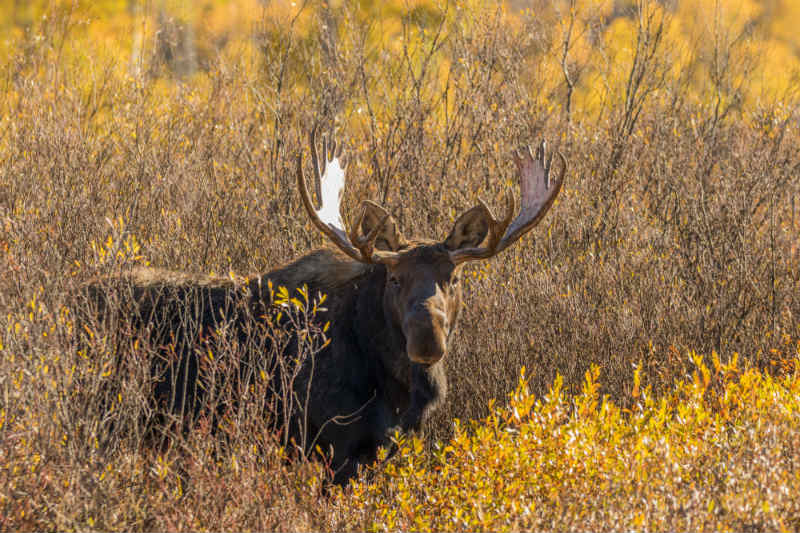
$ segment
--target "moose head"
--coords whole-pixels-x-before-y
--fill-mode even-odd
[[[553,157],[543,140],[534,152],[528,147],[515,151],[513,157],[517,169],[521,192],[521,210],[515,217],[515,199],[509,191],[506,195],[506,212],[499,220],[483,201],[462,214],[444,240],[406,239],[402,234],[395,219],[381,206],[368,200],[362,202],[357,222],[348,231],[341,217],[340,203],[345,181],[346,166],[340,143],[326,137],[322,139],[322,160],[318,157],[316,138],[311,134],[311,154],[315,177],[315,188],[321,203],[320,210],[314,207],[303,173],[301,157],[297,160],[297,180],[304,206],[314,225],[347,256],[358,262],[383,265],[386,271],[383,304],[384,315],[402,332],[406,346],[406,353],[411,362],[429,365],[437,362],[446,354],[449,335],[456,321],[461,302],[460,275],[463,264],[469,261],[489,259],[509,247],[539,223],[553,204],[562,186],[566,165],[565,157],[557,151],[562,164],[558,179],[552,180],[550,174]]]

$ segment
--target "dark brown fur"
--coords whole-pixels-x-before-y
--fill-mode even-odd
[[[427,243],[403,244],[403,258],[395,267],[358,263],[335,251],[321,248],[282,268],[246,281],[193,275],[150,268],[138,268],[110,283],[93,283],[90,288],[94,301],[108,301],[112,289],[134,329],[146,333],[150,341],[166,354],[154,370],[156,380],[154,392],[160,407],[183,414],[196,413],[203,403],[203,372],[197,356],[197,346],[221,327],[239,337],[239,346],[252,346],[252,321],[263,315],[270,305],[269,287],[285,286],[293,295],[297,287],[308,286],[309,295],[326,294],[325,308],[316,318],[320,324],[330,320],[330,345],[315,356],[313,376],[307,363],[293,386],[297,394],[310,390],[306,409],[292,409],[288,421],[293,438],[304,441],[307,449],[316,444],[326,451],[332,448],[336,482],[344,482],[354,474],[359,464],[373,461],[378,447],[390,443],[389,436],[396,430],[416,430],[445,395],[446,382],[441,360],[460,305],[460,292],[453,282],[459,269],[450,263],[444,244]],[[267,342],[258,353],[242,353],[240,375],[256,366],[274,371],[276,367]],[[421,344],[431,342],[432,348],[422,347],[420,354],[430,359],[420,363],[409,360],[404,329],[422,329]],[[420,324],[402,324],[408,308],[417,309],[412,313]],[[296,343],[287,344],[285,357],[295,357]],[[429,318],[438,308],[443,321]],[[275,382],[272,390],[281,395],[280,384]],[[402,288],[395,290],[397,279],[402,279]]]
[[[132,304],[121,308],[129,314],[134,329],[146,331],[151,342],[166,354],[154,367],[155,397],[173,413],[190,414],[207,407],[204,395],[213,384],[204,374],[200,347],[214,337],[232,338],[240,349],[230,369],[245,381],[265,370],[272,376],[271,390],[277,401],[276,422],[307,451],[316,445],[331,451],[336,483],[352,478],[361,463],[374,461],[378,447],[389,444],[391,433],[419,429],[430,412],[441,402],[447,389],[442,360],[457,320],[462,297],[458,282],[461,267],[452,259],[455,251],[477,247],[487,236],[489,224],[485,209],[471,209],[460,218],[444,242],[407,241],[399,231],[395,220],[376,204],[367,201],[360,229],[364,235],[374,235],[376,246],[392,256],[385,261],[356,260],[327,249],[315,251],[286,266],[247,281],[201,277],[153,269],[136,269],[113,284],[128,291],[121,300]],[[305,285],[309,295],[326,294],[326,309],[314,317],[320,325],[330,321],[329,344],[309,359],[302,360],[290,385],[285,378],[288,363],[300,360],[297,335],[285,323],[269,325],[280,330],[276,336],[258,327],[273,310],[272,291],[284,286],[291,294]],[[109,298],[96,284],[92,289],[98,301]]]

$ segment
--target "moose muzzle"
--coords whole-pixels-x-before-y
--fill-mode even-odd
[[[426,302],[417,305],[407,315],[403,323],[402,328],[405,335],[407,352],[409,359],[414,362],[424,364],[432,364],[440,360],[446,354],[449,325],[446,313],[430,302]]]

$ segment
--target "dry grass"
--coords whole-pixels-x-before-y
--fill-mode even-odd
[[[451,421],[485,418],[490,398],[504,398],[517,387],[520,367],[527,367],[527,389],[541,398],[560,375],[564,390],[556,403],[566,414],[593,364],[601,370],[594,395],[627,410],[635,407],[638,389],[682,403],[674,383],[697,369],[688,353],[733,355],[764,372],[786,372],[796,355],[800,302],[796,213],[800,144],[797,94],[751,93],[760,57],[736,38],[679,52],[668,15],[646,1],[640,16],[621,16],[631,27],[618,55],[570,57],[568,11],[512,18],[499,9],[471,6],[415,10],[400,28],[403,40],[382,40],[366,15],[343,8],[292,23],[266,18],[253,29],[252,49],[205,58],[203,72],[174,80],[157,52],[144,58],[152,67],[137,75],[91,48],[87,59],[67,13],[56,13],[18,38],[0,72],[0,383],[0,529],[330,529],[356,527],[417,528],[415,521],[381,522],[379,499],[393,496],[391,473],[377,479],[367,511],[354,498],[321,496],[322,465],[312,462],[285,462],[280,442],[270,436],[266,422],[242,419],[222,446],[201,429],[158,452],[148,447],[139,421],[147,409],[146,346],[137,345],[108,324],[92,328],[95,344],[87,353],[68,307],[84,281],[138,264],[222,275],[265,272],[322,244],[305,216],[293,183],[293,162],[312,128],[336,126],[348,139],[352,160],[346,206],[368,197],[386,203],[408,235],[443,238],[457,215],[483,197],[496,206],[512,178],[511,149],[544,137],[569,158],[568,180],[556,206],[536,230],[510,251],[469,271],[459,332],[447,357],[450,396],[426,432],[427,442],[466,437]],[[796,507],[780,507],[783,521],[696,521],[689,505],[685,521],[650,521],[648,528],[798,527]],[[621,528],[615,514],[597,503],[597,519],[564,523],[521,519],[510,527]],[[756,445],[761,432],[736,444],[751,464],[773,464],[775,449]],[[693,466],[700,498],[719,499],[720,484],[702,484],[702,473],[716,468],[710,458]],[[755,407],[744,429],[774,422]],[[435,529],[484,527],[480,522],[429,523]],[[105,364],[120,352],[127,356],[124,373]],[[110,389],[117,393],[115,412],[107,410]],[[796,462],[774,462],[794,476]],[[109,416],[128,431],[108,431]],[[557,499],[537,503],[556,513]],[[774,427],[779,431],[797,421],[790,417]],[[615,442],[603,441],[604,451],[615,454]]]

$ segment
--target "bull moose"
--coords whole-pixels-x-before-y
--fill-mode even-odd
[[[542,219],[561,190],[567,162],[560,152],[561,172],[557,180],[549,178],[553,157],[543,141],[533,153],[529,147],[514,152],[521,193],[521,208],[517,217],[513,194],[506,193],[506,214],[499,220],[482,201],[459,217],[445,240],[405,239],[393,217],[382,206],[367,200],[362,203],[358,220],[348,231],[340,215],[340,201],[345,183],[345,167],[341,149],[333,138],[323,137],[321,160],[313,132],[310,145],[316,192],[322,207],[315,209],[303,172],[302,153],[297,158],[296,176],[301,199],[312,222],[338,249],[318,249],[283,267],[243,282],[251,320],[270,304],[267,287],[307,288],[307,292],[327,295],[323,321],[329,321],[328,342],[315,356],[312,368],[302,368],[292,386],[306,393],[304,409],[287,411],[289,417],[301,418],[308,434],[316,437],[308,442],[332,450],[331,464],[335,471],[334,482],[342,483],[356,474],[359,465],[374,461],[378,447],[389,444],[394,431],[416,431],[442,400],[447,390],[443,362],[461,307],[460,273],[465,262],[492,258],[518,240]],[[232,282],[200,282],[179,273],[145,269],[130,277],[139,311],[139,326],[161,332],[162,339],[172,339],[173,359],[166,371],[156,378],[155,391],[183,411],[202,402],[201,390],[202,369],[191,340],[176,330],[187,325],[175,316],[191,316],[193,322],[211,330],[223,322],[241,338],[251,331],[244,314],[220,310],[233,292],[244,288]],[[293,358],[297,342],[284,344],[278,357]]]

